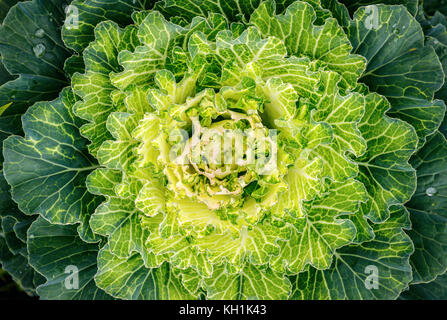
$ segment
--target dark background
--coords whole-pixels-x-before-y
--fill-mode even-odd
[[[33,298],[29,296],[23,291],[15,283],[12,279],[4,270],[0,269],[0,300],[33,300]]]

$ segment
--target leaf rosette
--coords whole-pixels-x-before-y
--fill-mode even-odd
[[[355,37],[364,34],[362,9],[347,23],[316,1],[232,1],[220,6],[210,1],[164,1],[150,10],[134,11],[131,23],[117,24],[112,16],[97,20],[91,7],[101,6],[87,1],[74,1],[80,8],[80,30],[62,29],[65,45],[82,53],[86,71],[72,75],[72,86],[47,108],[35,104],[23,119],[25,137],[9,137],[5,143],[5,177],[11,185],[13,198],[25,214],[40,214],[54,224],[79,224],[78,231],[89,250],[97,252],[96,285],[112,297],[126,299],[195,299],[204,296],[211,299],[396,299],[412,280],[410,257],[415,247],[404,231],[412,226],[405,206],[416,189],[416,173],[408,160],[439,124],[427,118],[426,128],[414,127],[403,120],[389,117],[388,113],[404,118],[396,91],[423,109],[431,104],[444,111],[441,101],[432,101],[437,81],[414,93],[401,88],[406,82],[375,60]],[[365,285],[370,265],[376,266],[381,277],[377,290],[369,290]],[[25,199],[23,192],[43,185],[47,187],[39,198]],[[393,16],[403,7],[380,6],[380,14]],[[33,224],[35,232],[48,231],[42,218]],[[383,72],[383,86],[373,81],[377,70]],[[21,168],[44,168],[37,177]],[[441,64],[433,64],[431,72],[443,76]],[[75,206],[69,206],[70,195],[80,199]],[[381,37],[387,26],[382,29],[367,35]],[[424,47],[417,54],[437,54]],[[395,79],[396,85],[387,87],[388,77]],[[63,119],[64,126],[57,126],[56,114]],[[93,31],[88,37],[80,36],[86,29]],[[40,259],[32,259],[38,269]],[[398,58],[413,59],[402,53]]]

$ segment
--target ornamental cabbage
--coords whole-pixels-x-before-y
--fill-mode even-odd
[[[0,263],[28,293],[46,299],[397,299],[446,299],[447,258],[447,149],[445,116],[447,57],[447,17],[433,9],[435,1],[382,1],[350,1],[346,6],[335,0],[238,0],[224,1],[192,0],[138,1],[126,0],[35,0],[16,3],[8,12],[0,29],[0,50],[4,71],[0,86],[0,129],[3,142],[3,173],[1,177]],[[67,288],[67,270],[77,270],[78,284]],[[23,30],[16,26],[22,20]]]

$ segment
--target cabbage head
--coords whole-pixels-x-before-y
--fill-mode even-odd
[[[4,141],[1,203],[0,262],[27,291],[44,299],[267,299],[271,300],[346,299],[447,298],[447,150],[445,114],[447,57],[447,20],[444,14],[414,1],[369,1],[293,0],[170,0],[158,1],[104,0],[44,1],[22,1],[10,9],[0,29],[0,51],[7,78],[0,88],[0,128]],[[67,286],[69,270],[76,270],[77,281]],[[24,30],[14,26],[26,17]]]

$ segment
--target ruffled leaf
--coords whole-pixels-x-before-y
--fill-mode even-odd
[[[330,190],[327,195],[315,200],[308,204],[305,217],[292,220],[290,223],[291,236],[289,240],[280,242],[282,247],[279,255],[273,258],[271,264],[274,269],[282,272],[288,270],[295,274],[301,272],[309,264],[318,269],[327,269],[331,264],[335,250],[352,242],[356,233],[356,226],[350,220],[340,218],[341,215],[354,214],[358,209],[361,202],[366,200],[366,193],[363,186],[359,181],[351,180],[346,182],[332,185]]]
[[[284,300],[288,298],[291,288],[289,280],[281,273],[277,273],[268,268],[263,269],[249,264],[236,274],[228,273],[224,265],[215,268],[213,275],[210,279],[205,279],[204,283],[204,287],[207,291],[207,298],[214,300],[258,300],[262,299],[275,300]]]
[[[321,66],[339,73],[343,76],[342,87],[354,87],[358,79],[365,69],[365,61],[363,57],[351,54],[352,46],[346,35],[335,19],[329,18],[324,21],[324,25],[316,25],[315,21],[317,17],[314,9],[310,4],[303,1],[297,1],[290,5],[283,15],[275,15],[275,1],[263,2],[251,15],[250,23],[258,27],[258,28],[264,36],[274,36],[282,40],[286,45],[288,54],[298,56],[304,55],[317,62]]]
[[[100,252],[98,259],[99,270],[95,278],[99,287],[104,289],[109,294],[117,298],[133,300],[190,300],[197,298],[190,295],[179,280],[173,273],[169,265],[165,263],[160,268],[146,268],[140,255],[135,254],[127,258],[120,258],[112,254],[106,245]]]
[[[95,155],[98,149],[104,141],[112,138],[106,126],[107,119],[110,114],[115,111],[120,111],[114,103],[112,94],[116,89],[112,84],[109,77],[110,72],[117,72],[122,69],[118,63],[118,54],[121,50],[132,49],[138,42],[135,28],[131,27],[124,29],[119,28],[118,25],[112,22],[104,22],[95,27],[95,41],[90,44],[83,54],[85,66],[85,74],[78,73],[73,76],[72,83],[74,92],[83,99],[75,105],[74,112],[77,116],[90,122],[81,127],[81,133],[92,142],[89,148],[90,152]]]
[[[322,271],[312,268],[292,278],[293,290],[292,299],[316,299],[320,300],[332,299],[336,300],[349,299],[396,299],[402,290],[406,288],[412,277],[409,257],[413,251],[412,242],[402,229],[410,226],[408,214],[403,208],[396,207],[388,220],[381,224],[372,225],[375,235],[374,240],[357,245],[347,246],[338,250],[334,257],[334,261],[329,269]]]
[[[389,206],[404,203],[410,199],[416,187],[415,171],[408,162],[411,156],[415,152],[417,144],[417,137],[413,127],[400,120],[390,118],[384,114],[390,107],[388,102],[382,97],[376,94],[369,94],[366,98],[366,112],[359,128],[366,140],[368,147],[365,155],[356,159],[360,169],[360,179],[364,184],[368,192],[369,200],[362,209],[366,215],[375,222],[381,222],[389,218]]]

